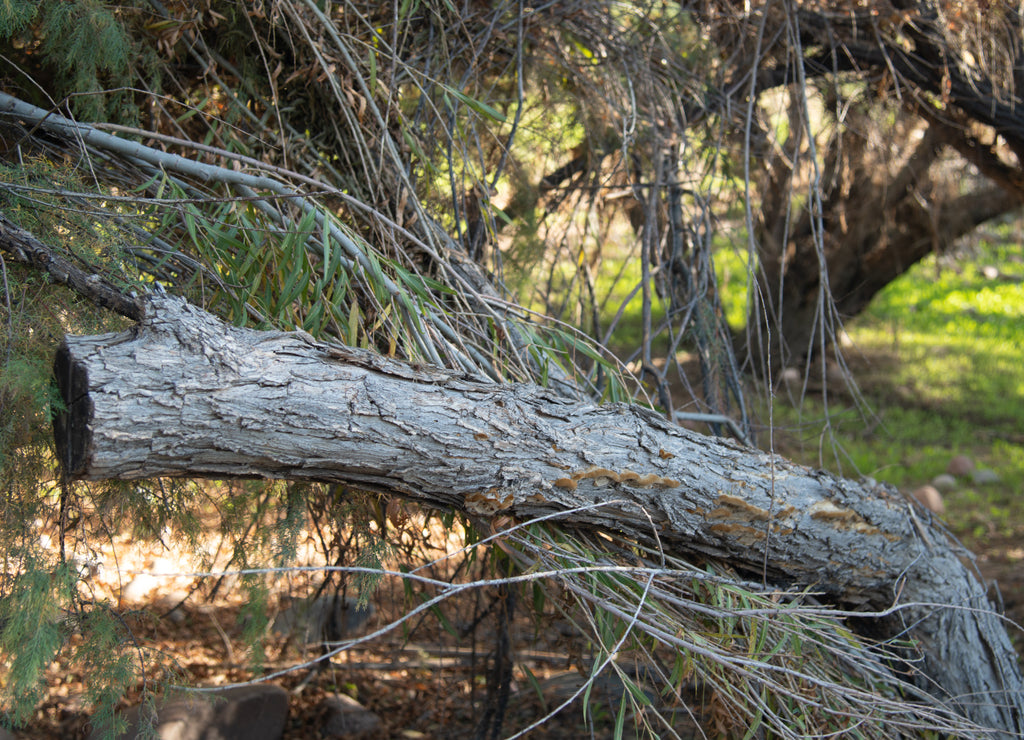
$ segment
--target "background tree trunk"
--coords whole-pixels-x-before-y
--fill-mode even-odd
[[[850,625],[866,635],[917,639],[913,681],[978,724],[1010,736],[1024,731],[1024,684],[1006,632],[962,550],[939,523],[893,490],[870,481],[857,483],[671,425],[656,414],[635,406],[579,404],[529,384],[507,385],[425,367],[415,367],[372,353],[318,341],[302,333],[260,332],[232,327],[177,298],[145,300],[145,319],[130,331],[100,336],[67,337],[54,366],[68,411],[54,422],[58,452],[70,475],[88,479],[129,479],[161,476],[260,477],[332,481],[391,493],[485,517],[500,514],[521,519],[603,501],[606,506],[572,514],[569,522],[615,532],[686,557],[727,563],[740,573],[784,587],[813,588],[843,608],[887,612]]]
[[[775,373],[786,365],[800,365],[817,356],[835,337],[841,322],[861,314],[879,292],[929,254],[947,252],[961,238],[982,224],[1021,207],[1020,193],[998,185],[980,184],[969,190],[941,169],[944,146],[961,146],[964,132],[943,124],[931,124],[921,131],[904,112],[902,126],[892,126],[884,147],[867,141],[868,117],[851,112],[848,117],[863,124],[838,133],[825,153],[822,180],[831,184],[821,194],[821,222],[813,221],[810,205],[795,214],[792,208],[791,169],[782,157],[767,168],[766,196],[759,226],[760,259],[756,290],[752,292],[746,332],[737,337],[736,348],[741,357],[747,350],[756,358],[755,369],[770,365]],[[901,149],[908,152],[900,167],[893,168],[889,160]],[[765,344],[767,336],[773,337],[771,349]]]

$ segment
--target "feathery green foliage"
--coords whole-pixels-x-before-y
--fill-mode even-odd
[[[62,622],[64,609],[68,608],[77,578],[71,568],[65,565],[55,567],[39,561],[29,553],[8,553],[8,564],[13,559],[19,561],[19,572],[5,588],[0,605],[0,655],[10,656],[9,669],[5,690],[8,700],[5,712],[14,725],[23,723],[30,717],[41,697],[44,686],[44,673],[64,643],[66,627]]]
[[[96,0],[70,0],[66,2],[40,2],[9,0],[0,5],[0,40],[17,48],[19,57],[26,54],[39,68],[21,70],[33,77],[43,76],[54,85],[50,90],[41,90],[23,76],[14,76],[13,84],[28,91],[30,99],[41,93],[50,93],[50,101],[67,102],[76,114],[87,120],[107,119],[116,122],[132,123],[138,119],[138,104],[130,88],[152,83],[155,70],[155,54],[134,41],[142,11],[143,3],[112,4]]]
[[[40,3],[29,0],[5,0],[0,6],[0,34],[7,37],[22,33],[27,30],[40,11]]]

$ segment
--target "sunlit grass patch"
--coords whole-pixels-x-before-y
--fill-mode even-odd
[[[726,319],[730,327],[737,330],[742,328],[746,323],[750,276],[748,252],[735,246],[737,242],[734,238],[731,244],[722,244],[715,252],[714,258],[716,273],[720,290],[720,298]],[[737,236],[738,239],[745,239],[744,232]]]
[[[612,329],[609,341],[610,346],[632,348],[641,346],[643,326],[643,303],[641,294],[642,270],[639,256],[605,257],[595,279],[595,291],[602,319],[602,335]],[[665,320],[667,306],[651,285],[651,316],[653,331]],[[667,341],[663,336],[660,342],[655,344],[654,351],[667,349]]]
[[[947,411],[958,410],[984,421],[1012,421],[1021,419],[1022,410],[1007,401],[1024,393],[1024,375],[1019,340],[987,337],[980,332],[940,329],[933,332],[895,329],[871,323],[869,318],[849,327],[854,344],[853,352],[869,356],[893,352],[897,361],[887,364],[884,372],[891,387],[886,398],[901,398],[911,403],[945,406]],[[869,365],[860,381],[882,381]]]
[[[964,476],[946,497],[947,517],[958,533],[969,539],[1024,534],[1024,250],[1016,244],[982,245],[969,261],[952,263],[947,259],[928,258],[885,289],[864,314],[846,326],[853,345],[845,350],[867,405],[858,410],[837,387],[826,410],[819,395],[808,396],[797,408],[784,402],[784,393],[777,399],[773,417],[789,454],[808,464],[818,465],[850,475],[867,475],[910,491],[945,472],[951,458],[961,453],[972,458],[978,467],[992,470],[999,480],[981,485]]]

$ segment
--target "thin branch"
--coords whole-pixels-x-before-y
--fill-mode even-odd
[[[144,316],[144,304],[141,300],[125,294],[101,276],[81,269],[41,242],[29,232],[15,225],[4,214],[0,212],[0,249],[8,253],[15,261],[32,266],[45,272],[56,282],[65,285],[102,308],[108,309],[139,322]]]

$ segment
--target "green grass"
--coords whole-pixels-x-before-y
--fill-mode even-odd
[[[595,293],[601,306],[602,324],[602,332],[606,331],[625,300],[629,300],[625,307],[612,335],[613,346],[634,348],[640,346],[642,337],[643,316],[641,292],[637,291],[630,299],[630,293],[640,284],[642,277],[642,267],[639,257],[633,258],[610,257],[604,259],[595,279]],[[663,321],[666,313],[666,305],[652,288],[652,331]]]
[[[958,262],[928,258],[883,291],[865,313],[846,326],[853,345],[845,350],[868,407],[859,409],[848,395],[835,388],[826,414],[820,395],[809,396],[796,407],[778,397],[774,411],[781,452],[800,461],[830,469],[849,476],[866,475],[910,491],[944,472],[951,458],[959,453],[971,457],[978,467],[994,470],[1000,481],[979,486],[964,478],[946,498],[946,517],[956,533],[981,550],[991,538],[1024,539],[1024,388],[1024,248],[1008,241],[1000,244],[982,243],[975,253]],[[983,267],[997,268],[998,276],[986,276]]]

